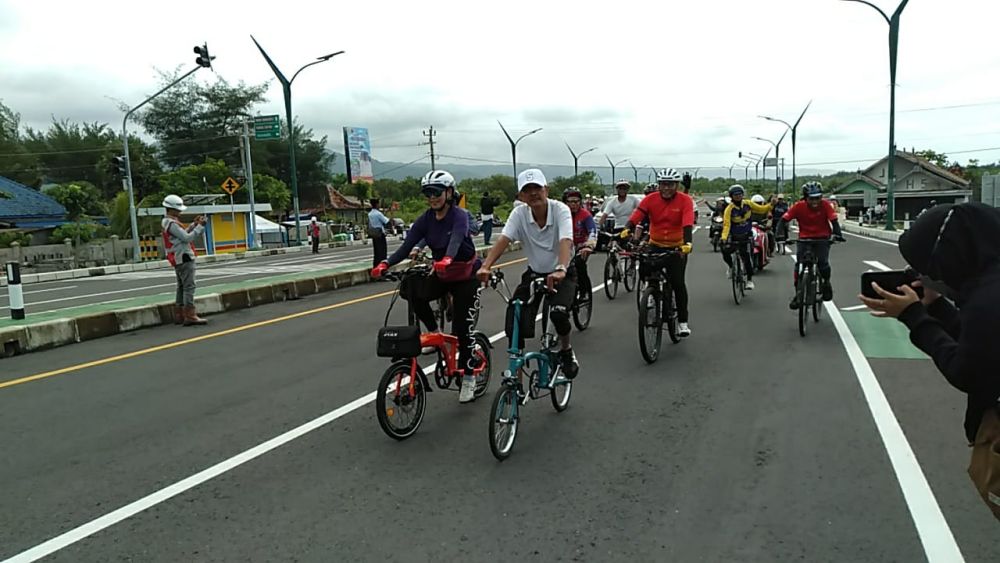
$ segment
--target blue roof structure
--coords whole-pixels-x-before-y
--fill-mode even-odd
[[[1,222],[18,224],[22,220],[26,222],[33,220],[61,220],[65,218],[67,212],[65,208],[51,197],[0,175],[0,218]]]

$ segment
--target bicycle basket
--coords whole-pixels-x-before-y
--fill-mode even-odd
[[[420,355],[421,351],[420,336],[420,326],[405,325],[403,326],[388,326],[379,328],[377,342],[377,356],[390,358],[413,357]]]

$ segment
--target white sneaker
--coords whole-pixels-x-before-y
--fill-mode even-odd
[[[746,283],[745,289],[749,291],[749,290],[753,290],[755,287],[754,283],[752,280],[748,280]]]
[[[476,376],[464,376],[459,396],[459,403],[465,403],[472,402],[475,398],[476,380]]]
[[[687,323],[679,323],[678,332],[679,337],[687,337],[691,335],[691,330]]]
[[[727,267],[726,272],[726,279],[731,279],[732,271],[730,270],[732,269]]]

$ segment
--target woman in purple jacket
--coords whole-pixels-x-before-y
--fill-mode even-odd
[[[469,232],[469,214],[454,204],[455,180],[450,173],[438,170],[429,172],[421,181],[421,193],[427,198],[429,209],[413,223],[402,245],[387,259],[371,270],[372,276],[377,279],[391,266],[404,260],[417,243],[423,240],[431,251],[433,260],[433,274],[423,280],[423,286],[412,290],[408,298],[418,318],[432,332],[439,330],[429,303],[449,293],[452,298],[453,315],[452,332],[459,340],[459,363],[465,370],[459,400],[462,404],[474,400],[476,378],[473,372],[474,345],[472,321],[475,317],[474,305],[480,285],[474,275],[482,265]]]

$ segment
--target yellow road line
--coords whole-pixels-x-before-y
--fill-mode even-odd
[[[334,304],[240,326],[220,331],[135,351],[32,375],[0,383],[0,389],[10,387],[102,365],[133,358],[153,353],[257,328],[332,310],[392,295],[396,291],[393,290]],[[500,268],[526,261],[526,257],[494,266]]]

